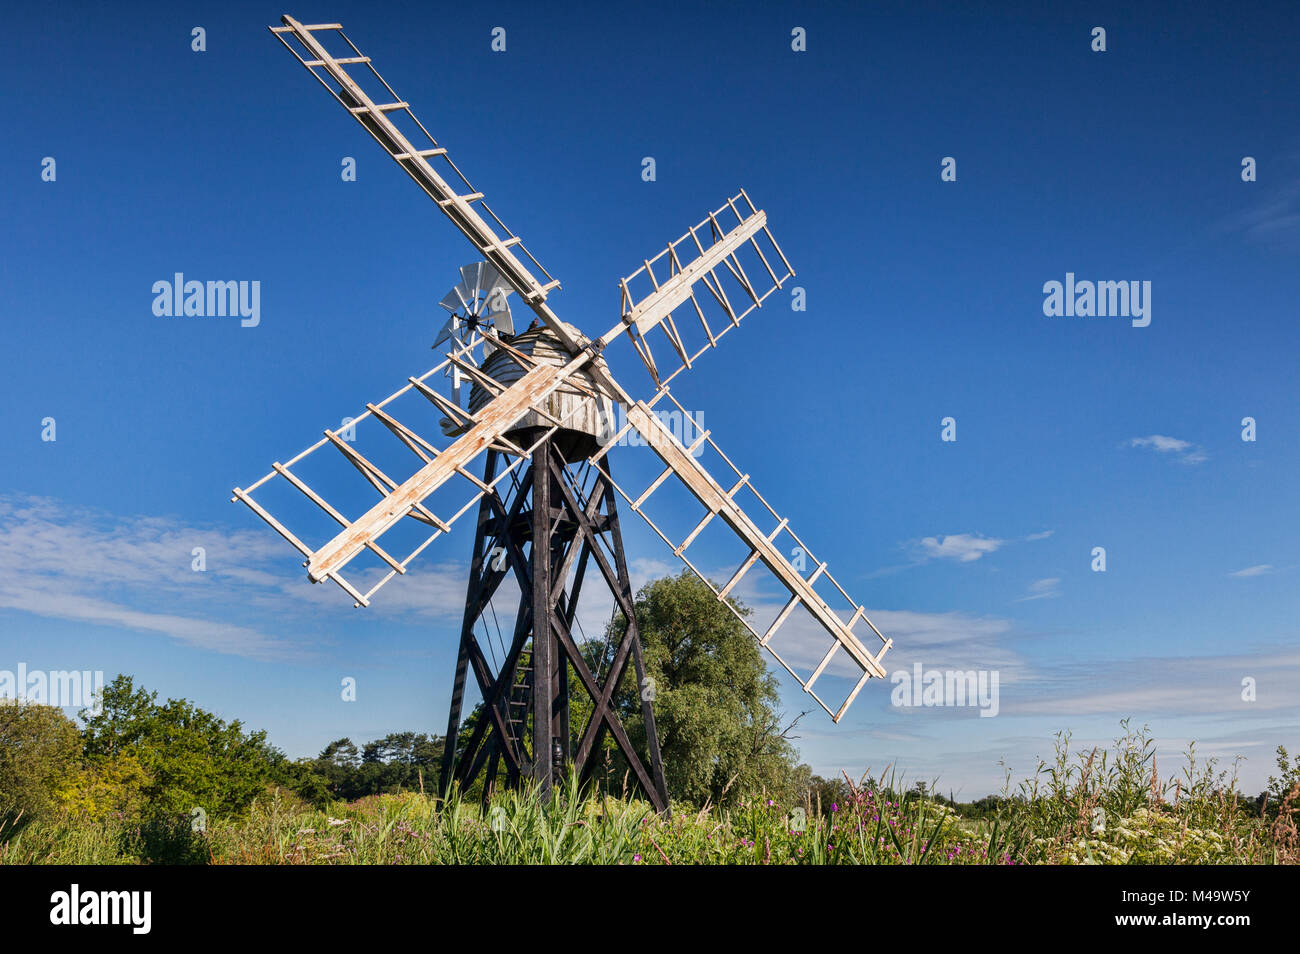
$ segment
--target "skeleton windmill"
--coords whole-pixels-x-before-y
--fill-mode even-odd
[[[608,733],[626,759],[632,777],[658,810],[668,805],[650,692],[639,693],[645,745],[635,747],[624,725],[615,695],[631,665],[641,686],[645,672],[620,524],[620,499],[647,523],[837,723],[870,677],[886,675],[880,660],[891,645],[837,582],[669,390],[669,384],[794,275],[760,212],[742,190],[620,282],[621,314],[610,331],[591,339],[559,317],[547,300],[558,284],[484,202],[446,153],[337,24],[304,25],[287,16],[271,31],[385,150],[473,244],[483,260],[461,269],[461,280],[441,304],[452,316],[438,338],[446,359],[310,446],[234,495],[301,552],[311,582],[334,581],[360,607],[466,515],[473,514],[473,546],[442,770],[442,788],[503,772],[510,785],[531,777],[545,794],[566,764],[589,780]],[[576,634],[578,600],[590,578],[600,578],[628,623],[619,640],[589,661]],[[664,468],[642,491],[629,493],[613,479],[609,451],[626,442],[650,447]],[[686,553],[708,527],[741,548],[742,559],[723,585],[714,584]],[[736,611],[727,597],[739,585],[754,587],[762,567],[787,596],[767,625]],[[635,400],[614,377],[604,351],[626,340],[646,367],[655,387],[646,400]],[[487,621],[496,595],[517,591],[517,608],[493,643]],[[668,515],[690,529],[679,538],[647,506],[675,491],[699,516],[674,503]],[[505,297],[511,291],[535,315],[531,327],[517,334]],[[461,721],[469,678],[483,703],[472,730]],[[583,726],[569,725],[571,693],[588,695],[592,708]],[[858,639],[865,626],[881,642],[874,654]],[[691,423],[688,440],[674,433],[673,421]],[[361,445],[361,428],[377,442]]]

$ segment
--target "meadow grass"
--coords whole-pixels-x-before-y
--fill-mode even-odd
[[[1300,860],[1300,782],[1269,812],[1237,796],[1233,777],[1189,752],[1183,772],[1161,780],[1149,736],[1128,730],[1112,750],[1071,753],[1069,736],[1058,736],[1056,758],[1013,789],[1010,784],[983,817],[964,817],[950,805],[904,786],[895,778],[848,780],[832,804],[781,805],[761,796],[724,809],[677,810],[661,817],[644,801],[580,791],[572,777],[545,804],[529,791],[496,793],[487,805],[454,796],[443,802],[416,792],[375,796],[315,811],[284,790],[271,790],[240,817],[214,820],[205,831],[193,831],[188,820],[63,819],[0,831],[0,863],[11,864],[876,864],[1293,864]]]

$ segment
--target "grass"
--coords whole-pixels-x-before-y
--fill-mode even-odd
[[[783,806],[761,797],[727,809],[708,808],[658,817],[646,802],[580,792],[573,779],[546,804],[527,792],[502,792],[486,807],[454,797],[443,803],[417,793],[375,796],[317,811],[280,789],[269,792],[240,817],[214,820],[206,831],[192,831],[188,819],[142,821],[116,817],[89,823],[67,818],[0,831],[0,864],[128,864],[151,863],[265,864],[1291,864],[1300,862],[1300,781],[1270,813],[1238,798],[1234,777],[1189,752],[1182,772],[1162,781],[1147,731],[1129,732],[1111,750],[1071,753],[1069,736],[1058,736],[1056,758],[1014,789],[1010,786],[983,817],[968,817],[948,803],[905,789],[895,778],[846,780],[842,796],[830,804]]]

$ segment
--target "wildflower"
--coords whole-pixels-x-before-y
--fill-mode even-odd
[[[640,853],[636,853],[633,858],[634,863],[640,863],[642,860],[642,856]]]
[[[836,802],[832,802],[831,809],[832,812],[836,812],[838,810],[838,806]]]

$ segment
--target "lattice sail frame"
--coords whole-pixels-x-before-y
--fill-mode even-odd
[[[626,409],[625,424],[589,461],[596,466],[632,429],[638,432],[665,464],[665,470],[634,498],[602,468],[602,473],[629,505],[757,639],[759,643],[837,723],[870,678],[886,676],[881,660],[892,644],[867,617],[864,607],[850,596],[796,534],[753,485],[748,474],[741,472],[694,417],[662,386],[649,402],[640,402]],[[749,548],[749,554],[724,585],[719,587],[685,554],[706,527],[719,516]],[[808,678],[804,679],[770,642],[801,604],[834,639]],[[728,601],[728,595],[760,561],[791,596],[781,611],[762,633]],[[670,477],[674,475],[705,509],[704,518],[676,545],[645,511],[645,505]],[[842,650],[861,674],[842,703],[831,707],[812,687]],[[698,435],[689,447],[683,444],[654,409],[665,397],[691,426],[687,431]],[[736,480],[726,489],[697,461],[697,454],[707,446],[723,461]],[[766,533],[734,500],[742,490],[748,490],[777,525]],[[832,586],[855,611],[847,621],[841,618],[813,588],[821,579]],[[784,533],[817,568],[805,578],[785,556],[785,548],[776,542]],[[883,645],[873,655],[853,633],[858,622],[864,622]]]
[[[693,367],[694,362],[759,306],[795,274],[767,226],[765,213],[755,207],[743,188],[718,208],[620,282],[622,324],[657,387],[667,384],[680,373]],[[665,375],[655,360],[647,334],[658,328],[681,364]],[[679,327],[673,316],[683,311],[698,323],[704,339],[697,347]],[[716,328],[711,326],[696,291],[699,285],[710,293],[704,303],[720,312],[722,320]],[[752,282],[739,256],[745,251],[756,274],[770,277],[770,284]],[[650,289],[638,300],[636,296],[647,284]],[[605,337],[612,340],[618,326]],[[655,269],[666,274],[661,281]]]
[[[705,432],[691,448],[685,448],[652,408],[666,396],[687,418],[691,417],[668,392],[667,385],[794,274],[759,211],[742,191],[621,282],[621,321],[595,342],[571,333],[545,301],[558,284],[489,208],[447,154],[337,24],[305,26],[286,16],[272,32],[440,207],[574,356],[565,367],[535,362],[490,332],[473,337],[444,361],[354,419],[353,427],[373,417],[422,461],[421,467],[399,484],[333,432],[245,489],[235,488],[233,500],[242,501],[307,557],[308,576],[314,583],[331,578],[361,606],[431,544],[566,424],[547,413],[542,403],[559,385],[586,390],[572,375],[586,369],[602,393],[625,408],[627,422],[590,460],[595,466],[631,428],[637,431],[667,468],[637,499],[610,483],[726,606],[728,592],[760,561],[792,596],[771,626],[761,634],[740,617],[762,645],[838,723],[868,679],[886,675],[880,660],[891,645],[821,563],[806,579],[773,542],[785,532],[811,557],[794,533]],[[381,495],[381,500],[356,520],[348,520],[291,470],[329,444]],[[252,493],[279,476],[343,528],[323,546],[313,549],[253,498]],[[750,548],[749,556],[725,586],[718,588],[684,555],[698,533],[717,516]],[[806,681],[770,644],[775,633],[801,604],[835,640]],[[641,507],[669,476],[675,476],[706,510],[706,517],[682,543],[674,546]],[[463,418],[468,430],[442,448],[395,418],[384,408],[414,390],[451,417]],[[648,402],[634,401],[596,357],[609,344],[626,333],[659,388]],[[474,416],[427,384],[429,378],[450,367],[464,372],[496,396]],[[862,674],[843,703],[832,709],[811,687],[842,650]],[[480,371],[468,355],[474,346],[487,341],[512,355],[526,373],[507,388]],[[435,529],[403,559],[395,559],[379,545],[380,538],[409,517]],[[467,501],[439,517],[425,502],[452,477],[465,478],[476,488]],[[366,550],[388,565],[387,573],[365,591],[343,576],[342,569]],[[529,410],[540,414],[551,423],[529,448],[514,445],[503,436]],[[706,442],[740,479],[727,491],[697,462],[692,452]],[[779,524],[767,534],[735,503],[735,495],[747,487]],[[660,327],[682,364],[666,375],[660,372],[646,337]],[[379,105],[363,91],[344,67],[363,63],[394,101]],[[684,337],[672,315],[689,301],[707,341],[697,349]],[[469,467],[491,448],[505,453],[509,462],[490,483],[480,480]],[[848,621],[841,619],[813,588],[821,578],[829,581],[855,610]],[[317,31],[336,31],[355,56],[333,57],[313,35]],[[725,317],[725,327],[711,328],[694,289],[701,284]],[[737,254],[753,250],[771,282],[754,285]],[[430,143],[419,149],[389,119],[390,114],[405,115]],[[867,651],[852,630],[863,619],[883,644],[875,655]],[[431,167],[429,159],[443,160],[467,191],[458,191]],[[517,247],[547,279],[542,284],[510,250]],[[743,310],[736,309],[723,284],[727,278],[741,290]],[[637,300],[634,285],[648,281],[652,290]],[[697,256],[684,262],[677,250],[693,246]],[[296,38],[307,57],[286,40],[285,33]],[[655,266],[668,272],[661,283]],[[724,231],[729,215],[738,223]]]
[[[510,389],[481,371],[469,358],[474,349],[487,342],[504,352],[524,370],[559,370],[550,365],[543,365],[495,335],[476,332],[467,342],[447,355],[446,359],[380,401],[367,404],[365,411],[349,421],[346,430],[352,431],[373,418],[423,463],[422,469],[398,482],[351,445],[353,441],[328,428],[324,437],[284,463],[274,462],[270,471],[246,488],[234,488],[232,502],[241,501],[304,555],[312,582],[331,579],[353,598],[355,607],[368,606],[374,594],[394,577],[405,573],[410,563],[478,503],[480,499],[513,473],[541,442],[548,440],[567,423],[541,407],[531,407],[550,424],[528,447],[518,446],[500,433],[481,441],[472,454],[458,454],[448,476],[461,476],[477,489],[462,503],[440,517],[423,504],[428,494],[399,510],[397,518],[384,530],[370,537],[339,565],[318,569],[327,546],[313,548],[301,539],[306,533],[286,525],[253,497],[254,493],[278,478],[293,487],[347,532],[354,524],[292,470],[326,447],[336,449],[381,497],[380,505],[423,470],[464,446],[461,440],[446,437],[439,431],[432,440],[396,418],[388,407],[408,394],[420,395],[446,416],[474,428],[481,427],[492,405],[474,414],[429,383],[443,381],[445,371],[455,367],[497,396]],[[403,518],[408,516],[435,529],[402,559],[393,558],[379,543],[380,536]],[[362,550],[368,550],[389,567],[387,573],[364,589],[343,575],[341,568]],[[470,466],[491,449],[503,454],[507,462],[492,481],[484,482]],[[578,381],[565,381],[565,387],[592,393]]]

